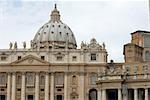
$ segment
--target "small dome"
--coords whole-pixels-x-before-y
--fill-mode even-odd
[[[58,48],[66,48],[66,47],[70,49],[75,49],[77,47],[75,38],[73,33],[69,27],[60,20],[60,15],[58,10],[57,9],[56,5],[55,4],[55,9],[52,11],[51,16],[51,20],[45,24],[39,29],[34,38],[32,42],[33,43],[32,48],[53,48],[51,47]]]

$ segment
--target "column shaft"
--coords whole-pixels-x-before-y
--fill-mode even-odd
[[[122,100],[122,96],[121,89],[118,89],[118,100]]]
[[[35,82],[35,100],[39,100],[39,73],[36,73],[35,79],[36,77]]]
[[[16,100],[16,73],[13,73],[12,76],[12,91],[11,100]]]
[[[102,100],[106,100],[106,90],[104,88],[102,91]]]
[[[101,90],[98,90],[98,100],[102,100],[102,94]]]
[[[50,91],[50,100],[54,100],[54,73],[51,73],[51,84],[50,88],[51,86]]]
[[[45,78],[45,100],[49,100],[49,73],[46,73]]]
[[[64,100],[67,100],[68,94],[67,96],[68,91],[67,87],[68,87],[67,77],[67,73],[65,73],[64,80]]]
[[[80,76],[80,81],[79,79],[80,83],[80,89],[79,100],[84,100],[84,73],[81,73]]]
[[[8,73],[7,82],[7,100],[11,100],[11,93],[10,95],[11,91],[11,75],[12,74]]]
[[[25,73],[22,73],[22,80],[21,84],[22,82],[21,89],[21,100],[25,100],[25,87],[26,89],[25,84]]]
[[[134,100],[138,100],[138,94],[137,89],[134,89]]]
[[[149,99],[148,94],[148,88],[146,88],[145,91],[145,100],[149,100],[148,97]]]

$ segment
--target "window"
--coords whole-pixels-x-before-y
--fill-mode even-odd
[[[97,90],[95,89],[90,89],[89,94],[89,100],[97,100]],[[113,98],[113,100],[114,100],[114,99]]]
[[[44,85],[45,83],[45,78],[42,74],[42,76],[40,76],[40,85]]]
[[[5,89],[1,89],[1,91],[5,91]]]
[[[34,74],[32,73],[27,73],[26,77],[27,81],[27,85],[34,85]]]
[[[18,56],[18,60],[22,59],[21,58],[21,56]]]
[[[0,95],[0,100],[5,100],[6,99],[5,95]]]
[[[56,100],[63,100],[63,99],[62,95],[57,95],[56,98]]]
[[[62,56],[57,56],[57,60],[60,61],[62,61]]]
[[[91,54],[91,61],[95,61],[96,59],[96,54]]]
[[[8,57],[2,56],[1,59],[1,61],[6,61],[6,58]]]
[[[41,89],[41,91],[44,91],[44,89]]]
[[[137,79],[138,70],[138,66],[136,64],[134,67],[134,79]]]
[[[97,80],[97,75],[95,74],[91,74],[90,79],[90,83],[93,85],[95,85]]]
[[[28,98],[27,100],[33,100],[33,95],[28,95],[27,99]]]
[[[21,85],[21,76],[19,75],[17,75],[17,82],[16,80],[17,85]]]
[[[44,60],[45,60],[45,56],[41,56],[41,59]]]
[[[76,55],[75,57],[74,55],[72,58],[72,61],[76,61],[77,59]]]
[[[0,73],[0,85],[5,85],[6,83],[6,76],[3,72],[1,75]]]
[[[64,77],[63,73],[56,73],[55,80],[55,85],[63,85],[64,83]]]
[[[17,89],[17,91],[21,91],[21,89]]]
[[[57,91],[63,91],[61,89],[57,89]]]
[[[145,54],[145,60],[148,61],[150,60],[150,51],[146,51]]]

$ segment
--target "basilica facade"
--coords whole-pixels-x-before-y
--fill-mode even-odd
[[[10,49],[0,49],[0,100],[150,100],[150,73],[149,75],[150,67],[150,32],[142,31],[137,31],[131,34],[132,35],[132,39],[131,43],[124,45],[124,52],[125,62],[117,63],[112,60],[108,63],[107,58],[108,54],[104,43],[99,44],[94,37],[87,43],[82,42],[80,48],[81,49],[77,49],[77,45],[75,37],[69,26],[62,22],[59,12],[55,4],[55,7],[50,16],[50,20],[42,26],[41,26],[33,39],[30,44],[31,44],[30,48],[26,48],[26,42],[23,43],[23,48],[18,48],[17,43],[10,43]]]

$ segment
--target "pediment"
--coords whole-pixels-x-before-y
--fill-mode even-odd
[[[49,65],[49,62],[46,61],[32,55],[27,55],[29,56],[26,56],[22,58],[19,60],[17,60],[11,63],[10,65]]]

